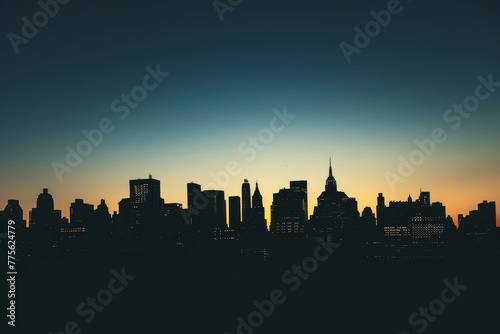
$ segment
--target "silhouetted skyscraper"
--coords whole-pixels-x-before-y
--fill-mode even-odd
[[[274,234],[282,236],[286,239],[294,239],[301,238],[305,231],[305,194],[298,189],[294,188],[292,189],[280,189],[278,193],[273,194],[273,202],[271,208],[271,222],[273,235]]]
[[[150,175],[148,179],[138,179],[129,181],[130,191],[130,197],[127,199],[122,199],[119,204],[119,215],[121,227],[120,230],[124,233],[122,247],[129,249],[135,249],[142,252],[148,245],[148,240],[151,236],[151,232],[155,224],[159,224],[162,219],[162,208],[164,201],[160,195],[160,181],[155,179]]]
[[[88,225],[89,242],[91,245],[91,249],[93,249],[96,253],[101,252],[106,252],[110,250],[112,246],[114,246],[110,239],[112,235],[111,216],[109,212],[109,209],[104,199],[100,199],[100,203],[92,213],[92,218]]]
[[[241,201],[239,196],[230,196],[229,199],[229,225],[230,229],[236,230],[239,229],[241,222]]]
[[[427,207],[431,205],[430,194],[430,192],[422,192],[421,190],[419,197],[420,206]],[[411,196],[410,197],[411,199]]]
[[[362,212],[361,216],[362,222],[363,225],[371,227],[375,227],[376,226],[376,222],[375,215],[370,207],[365,207]]]
[[[54,210],[54,201],[52,195],[48,193],[48,189],[44,188],[42,193],[38,196],[37,201],[37,206],[31,210],[30,215],[30,222],[28,226],[38,228],[36,227],[57,228],[61,221],[61,210]]]
[[[284,188],[273,194],[273,201],[271,207],[271,219],[270,230],[272,239],[274,246],[274,256],[277,258],[291,258],[304,256],[306,249],[307,234],[306,233],[306,194],[301,190],[297,188],[286,189]]]
[[[100,203],[97,207],[94,213],[95,219],[95,223],[100,225],[105,224],[110,224],[111,222],[111,216],[109,212],[109,209],[103,198]]]
[[[201,193],[201,185],[192,182],[187,184],[187,205],[186,216],[189,224],[194,225],[192,224],[197,224],[197,220],[199,217],[199,210],[206,204],[206,200]]]
[[[251,217],[251,194],[250,185],[247,179],[244,179],[244,183],[242,185],[242,220],[243,224],[247,224],[250,221]]]
[[[80,226],[87,227],[93,223],[94,217],[94,206],[91,204],[84,203],[83,199],[75,199],[75,202],[70,204],[70,224],[73,226]]]
[[[125,226],[130,223],[131,219],[130,204],[130,198],[123,198],[123,199],[119,201],[118,206],[119,208],[117,220],[115,219],[113,222],[114,224],[118,222],[120,223],[120,230],[126,230]],[[115,226],[115,228],[117,227],[119,226]]]
[[[55,253],[60,230],[62,225],[61,212],[60,210],[54,210],[54,201],[52,195],[48,193],[48,189],[44,188],[42,193],[37,197],[37,206],[30,211],[30,221],[29,226],[33,240],[33,254],[41,257],[48,256],[53,256]]]
[[[197,216],[197,222],[194,227],[199,231],[199,242],[202,244],[210,243],[215,240],[222,238],[222,231],[227,229],[226,214],[226,204],[224,191],[220,190],[202,190],[203,197],[206,202],[204,206],[200,210]]]
[[[181,224],[182,222],[182,216],[181,212],[183,209],[182,204],[178,203],[165,203],[162,208],[162,214],[167,224]]]
[[[154,225],[154,233],[153,248],[156,252],[168,254],[170,255],[180,249],[183,249],[186,245],[185,234],[188,225],[183,216],[183,206],[179,203],[165,203],[162,207],[162,223]]]
[[[18,200],[13,199],[9,199],[4,211],[2,211],[2,221],[6,223],[9,219],[15,221],[16,225],[16,229],[21,229],[26,228],[26,222],[23,218],[23,210],[20,205]]]
[[[63,224],[60,229],[59,246],[59,250],[66,254],[72,252],[85,252],[88,250],[89,240],[89,231],[97,232],[91,226],[95,226],[94,206],[90,204],[84,203],[83,199],[75,199],[75,202],[70,204],[70,217],[69,224]]]
[[[132,218],[136,224],[158,222],[161,215],[161,207],[164,203],[164,202],[160,195],[160,181],[155,179],[150,176],[148,179],[144,179],[130,180],[130,201]]]
[[[290,188],[295,188],[300,190],[306,194],[305,200],[306,214],[306,222],[309,218],[308,209],[308,199],[307,180],[297,180],[295,181],[290,181]]]
[[[201,222],[202,225],[206,225],[213,229],[213,228],[226,229],[227,228],[226,217],[226,207],[225,196],[224,191],[220,190],[206,190],[202,192],[208,200],[208,204],[202,211],[201,217],[205,220]]]
[[[365,207],[362,212],[360,220],[359,234],[358,237],[359,242],[357,248],[361,252],[357,253],[366,259],[380,259],[381,249],[381,236],[379,232],[381,230],[376,225],[376,220],[375,215],[370,207]]]
[[[267,225],[265,217],[265,211],[263,206],[262,197],[260,191],[258,187],[258,182],[256,185],[252,199],[252,208],[251,223],[253,228],[259,231],[267,231]]]
[[[439,260],[444,258],[445,250],[446,233],[448,232],[448,222],[446,218],[446,209],[440,202],[430,203],[430,192],[421,192],[418,200],[414,201],[410,195],[407,201],[391,201],[387,207],[383,202],[383,195],[379,193],[377,206],[378,218],[378,226],[383,234],[384,256],[386,258],[398,260]]]
[[[188,209],[191,208],[195,208],[195,199],[198,194],[201,193],[201,185],[192,182],[187,184],[187,205]]]
[[[131,203],[136,203],[140,204],[148,202],[153,206],[159,207],[161,201],[160,192],[160,181],[155,179],[150,176],[148,179],[144,179],[130,180],[130,195]]]
[[[385,212],[386,208],[385,203],[385,199],[382,193],[379,193],[377,199],[377,205],[376,209],[377,213],[377,226],[384,226],[382,225],[385,220]]]
[[[458,231],[464,236],[466,241],[471,245],[479,245],[483,243],[487,237],[491,235],[496,230],[496,207],[495,202],[487,202],[486,200],[478,204],[478,209],[470,211],[467,216],[459,215],[459,226]]]
[[[332,172],[331,158],[330,157],[329,166],[329,174],[326,181],[325,190],[327,192],[332,192],[332,193],[337,191],[337,184]]]
[[[247,212],[248,217],[246,223],[242,224],[239,233],[240,249],[239,253],[248,260],[267,261],[269,254],[269,240],[268,236],[267,223],[265,218],[265,214],[262,197],[257,182],[252,199],[252,206]],[[250,187],[248,183],[244,183],[243,186],[247,189],[244,191],[250,191]],[[249,199],[246,203],[250,203]]]
[[[441,202],[430,203],[430,194],[427,192],[420,196],[415,206],[415,210],[412,219],[411,229],[412,237],[413,258],[417,260],[436,260],[443,259],[445,254],[446,220],[446,209]]]
[[[478,204],[478,208],[479,214],[481,221],[484,225],[486,225],[489,230],[492,230],[496,228],[496,203],[494,202],[489,202],[485,200],[483,202]]]
[[[0,211],[0,226],[2,230],[0,232],[0,237],[7,238],[8,236],[8,230],[7,225],[9,220],[13,220],[15,223],[15,228],[14,232],[16,237],[15,241],[16,243],[15,256],[17,260],[22,260],[27,259],[31,255],[32,249],[31,231],[26,227],[26,220],[23,219],[23,210],[19,203],[19,201],[14,199],[9,199],[4,211]]]
[[[310,226],[313,238],[318,236],[325,238],[329,236],[335,240],[342,242],[348,237],[353,237],[356,233],[359,226],[359,212],[357,208],[357,203],[356,199],[348,197],[345,193],[337,190],[337,183],[332,172],[331,160],[330,159],[329,173],[325,183],[325,189],[317,199],[317,205],[310,220]]]

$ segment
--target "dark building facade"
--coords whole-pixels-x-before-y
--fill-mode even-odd
[[[148,179],[144,179],[130,180],[130,207],[132,218],[136,224],[145,223],[153,223],[158,222],[161,215],[161,208],[164,202],[160,195],[160,181],[155,179],[150,176]]]
[[[23,218],[23,210],[19,203],[19,201],[14,199],[9,199],[7,204],[4,210],[0,212],[0,220],[3,224],[7,224],[8,220],[12,220],[15,221],[17,230],[22,229],[26,229],[26,222]]]
[[[249,222],[251,218],[251,194],[250,185],[247,179],[244,179],[244,183],[242,185],[242,223],[245,224],[249,223]]]
[[[130,194],[129,198],[121,200],[119,204],[119,221],[120,227],[118,228],[120,236],[121,248],[130,250],[143,251],[148,245],[148,241],[151,237],[151,234],[154,229],[155,225],[161,223],[162,219],[162,208],[164,201],[160,195],[160,181],[155,179],[150,175],[148,179],[138,179],[129,181]]]
[[[458,231],[463,238],[467,245],[482,245],[496,230],[496,203],[484,200],[483,202],[478,204],[477,210],[471,210],[467,216],[459,215],[458,222],[459,222]]]
[[[111,216],[109,212],[109,209],[104,199],[101,199],[100,203],[96,208],[94,214],[94,223],[100,226],[101,225],[110,225],[111,221]]]
[[[333,175],[332,170],[331,162],[330,160],[329,173],[326,180],[325,189],[317,199],[317,204],[311,217],[310,222],[311,236],[325,238],[329,236],[334,240],[341,243],[353,238],[358,231],[359,223],[359,212],[357,208],[357,203],[356,199],[348,197],[344,192],[338,191],[337,187],[337,183]]]
[[[49,193],[47,188],[44,188],[42,193],[38,196],[36,208],[33,208],[30,213],[29,225],[30,229],[32,227],[36,229],[41,228],[53,229],[57,229],[61,221],[61,210],[54,210],[54,201],[52,195]]]
[[[30,212],[29,224],[30,234],[32,238],[33,255],[40,257],[53,257],[57,250],[59,242],[59,237],[60,229],[63,225],[63,221],[61,215],[61,210],[54,210],[54,201],[52,195],[49,193],[47,188],[44,188],[41,194],[38,195],[36,208],[33,208]]]
[[[185,218],[187,224],[196,224],[199,213],[200,208],[204,205],[206,205],[206,201],[203,197],[201,193],[201,185],[196,183],[191,182],[187,184],[187,208],[185,212],[186,213]]]
[[[94,219],[94,206],[91,204],[84,203],[83,199],[75,199],[75,202],[70,204],[70,224],[73,226],[82,226],[86,227],[93,223]]]
[[[267,231],[267,222],[265,218],[265,210],[263,204],[263,200],[257,182],[252,198],[251,223],[251,228],[260,231]]]
[[[446,254],[446,243],[449,236],[454,232],[454,226],[451,218],[447,218],[445,206],[439,202],[431,203],[430,197],[430,193],[421,191],[419,197],[415,202],[410,195],[407,201],[391,201],[387,207],[385,204],[383,195],[379,193],[378,200],[377,211],[378,215],[377,224],[381,232],[383,248],[383,252],[382,257],[386,259],[401,260],[411,260],[428,261],[443,260]]]
[[[238,230],[240,226],[241,222],[241,200],[239,196],[229,196],[229,228],[233,230]]]
[[[205,190],[201,192],[203,193],[208,201],[207,206],[201,211],[202,223],[201,221],[202,226],[207,227],[212,230],[215,228],[223,230],[227,228],[226,215],[226,206],[225,195],[224,191],[220,190]]]
[[[310,219],[309,218],[308,203],[308,191],[307,180],[296,180],[294,181],[290,181],[290,189],[297,189],[305,193],[305,200],[306,216],[306,220]]]
[[[267,224],[265,217],[265,210],[263,204],[263,199],[258,186],[257,182],[251,200],[252,205],[247,214],[247,222],[241,224],[237,234],[239,245],[239,252],[244,259],[252,261],[266,261],[269,257],[270,251]],[[243,186],[248,189],[244,190],[249,192],[250,188],[248,183],[244,183]]]
[[[298,188],[283,188],[277,193],[273,194],[273,201],[271,207],[271,221],[270,230],[274,247],[274,254],[277,258],[302,256],[305,254],[307,238],[307,216],[306,202],[307,194],[302,190]]]
[[[31,243],[30,231],[27,227],[26,222],[23,218],[23,210],[19,203],[19,200],[13,199],[9,199],[4,210],[0,212],[0,225],[1,229],[0,234],[0,238],[4,239],[8,238],[8,226],[10,219],[15,223],[11,226],[15,228],[15,230],[10,230],[15,233],[16,239],[16,253],[17,259],[22,260],[27,259],[31,253],[32,241]],[[6,253],[0,256],[2,259]]]

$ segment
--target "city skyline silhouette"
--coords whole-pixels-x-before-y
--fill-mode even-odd
[[[458,227],[458,219],[460,214],[465,216],[471,211],[475,211],[477,203],[473,205],[471,204],[468,205],[471,209],[467,211],[459,212],[456,217],[452,217],[448,212],[446,216],[451,216],[456,227]],[[308,196],[313,196],[311,203],[308,206],[308,211],[312,211],[311,209],[317,205],[315,200],[320,194],[316,196],[313,194],[308,194]],[[174,203],[179,204],[185,208],[189,207],[188,206],[189,199],[185,201],[181,202],[172,202],[166,201],[166,203]],[[66,210],[62,209],[61,211],[62,217],[69,219],[69,211],[70,213],[69,206]],[[29,212],[31,209],[31,207],[28,211],[24,210],[23,218],[29,226]],[[107,202],[106,204],[117,208],[117,210],[110,210],[110,213],[118,213],[118,203],[111,203]],[[239,196],[243,195],[240,193],[232,194],[230,193],[226,195],[226,200],[229,201],[229,197],[234,196]],[[388,198],[388,202],[397,202],[405,199],[396,199],[390,198],[387,193],[386,196]],[[266,212],[265,217],[268,222],[266,226],[268,229],[270,225],[270,214]],[[222,172],[228,176],[222,176],[227,179],[234,178],[229,173],[224,171]],[[330,177],[333,177],[332,173],[331,157],[330,162],[329,173]],[[248,184],[251,193],[253,193],[253,189],[255,189],[255,185]],[[75,201],[81,200],[86,201],[86,198],[75,198]],[[360,208],[358,205],[357,208],[360,213],[366,207]],[[229,217],[229,206],[226,209],[226,216]],[[227,218],[225,222],[228,227],[229,225],[229,218]],[[499,221],[498,218],[498,212],[495,221],[497,225]],[[484,199],[480,202],[491,202],[488,199]],[[9,201],[14,200],[20,202],[18,199],[10,198]],[[367,207],[371,209],[375,209],[375,205]],[[225,191],[222,189],[207,189],[210,190],[220,190]],[[377,198],[374,198],[373,202],[376,203],[377,202]],[[283,185],[280,189],[286,188],[286,185]],[[101,198],[101,202],[106,200],[105,198]],[[279,189],[275,189],[275,193],[279,191]],[[446,207],[446,200],[439,202],[444,202]],[[148,178],[152,178],[151,173]],[[407,196],[412,197],[411,193]],[[185,198],[188,198],[188,194],[187,193]],[[355,194],[352,198],[356,199]],[[244,179],[245,183],[247,182],[247,179]],[[420,188],[420,192],[422,192],[422,188]],[[242,208],[244,205],[241,202]],[[95,204],[89,203],[93,206]],[[239,213],[243,216],[245,214]],[[43,189],[49,189],[44,187]],[[158,191],[161,192],[160,188]],[[268,210],[271,205],[270,203]],[[377,195],[381,193],[380,191]],[[258,183],[257,181],[254,182]]]
[[[478,284],[478,269],[486,275],[484,289],[493,288],[500,258],[500,228],[496,226],[496,203],[484,201],[466,216],[460,217],[458,230],[442,203],[433,201],[431,192],[420,190],[419,198],[387,202],[382,193],[378,193],[376,209],[366,208],[359,212],[356,200],[339,189],[330,163],[324,185],[324,191],[319,195],[313,212],[308,212],[308,184],[306,180],[293,180],[273,195],[270,229],[266,228],[265,211],[258,185],[252,192],[247,179],[242,183],[241,196],[230,196],[233,201],[227,201],[224,191],[204,189],[197,183],[186,183],[188,207],[184,209],[177,203],[168,203],[160,196],[160,181],[149,174],[148,178],[129,180],[129,197],[121,199],[119,213],[110,214],[104,199],[96,208],[79,198],[71,204],[70,219],[63,217],[48,189],[44,188],[37,198],[37,206],[29,212],[30,226],[23,229],[22,210],[17,200],[10,200],[0,215],[1,226],[16,225],[16,267],[23,273],[37,273],[42,267],[52,272],[50,284],[43,278],[33,281],[30,291],[38,295],[37,300],[46,300],[45,289],[36,288],[41,284],[73,291],[68,284],[90,280],[94,271],[103,274],[112,266],[111,279],[107,289],[98,290],[97,299],[88,298],[76,306],[77,323],[69,312],[65,326],[76,330],[91,326],[98,315],[129,285],[137,284],[143,292],[154,287],[156,293],[173,295],[166,278],[157,279],[173,270],[183,278],[175,283],[189,294],[198,294],[231,300],[239,306],[228,313],[234,316],[218,318],[216,327],[224,326],[226,334],[236,318],[236,333],[243,333],[259,329],[266,323],[264,330],[295,324],[272,316],[290,298],[301,295],[297,291],[309,291],[314,294],[339,293],[338,287],[323,283],[307,288],[309,279],[318,275],[329,282],[341,273],[340,280],[350,280],[353,288],[360,284],[357,277],[374,271],[381,276],[373,283],[386,288],[365,290],[368,295],[396,298],[393,279],[398,276],[416,284],[436,275],[436,270],[446,277],[441,298],[430,300],[429,309],[421,308],[410,315],[409,326],[426,329],[448,304],[454,304],[462,294],[467,295],[471,284]],[[235,292],[230,286],[237,287],[240,295],[248,284],[253,284],[259,297],[248,295],[235,300],[231,297]],[[138,326],[129,322],[117,324],[112,317],[104,318],[98,322],[104,327]],[[324,323],[320,308],[306,313],[316,327]],[[196,288],[190,278],[204,272],[213,278]],[[63,295],[53,298],[55,308],[74,303],[71,292],[63,303]],[[36,328],[53,328],[52,316],[36,322]],[[143,298],[136,295],[116,308],[124,312],[127,304],[139,302]],[[64,277],[71,272],[81,272],[75,282],[64,282]],[[475,317],[484,317],[489,312],[482,307],[474,310]],[[192,307],[184,295],[175,295],[178,301]],[[27,290],[26,280],[20,277],[18,285]],[[233,222],[227,226],[226,204]],[[210,317],[210,312],[200,310],[199,317]],[[297,316],[300,308],[294,308],[287,311]],[[485,292],[473,292],[474,298],[480,298]],[[179,328],[183,316],[170,328]],[[266,290],[271,291],[267,300],[261,293]],[[348,300],[353,297],[347,293],[339,298]],[[451,299],[445,295],[448,290],[455,294]],[[111,282],[120,282],[123,286],[118,289]],[[89,287],[98,288],[99,284],[93,282]],[[248,312],[248,304],[257,309]],[[274,282],[281,276],[281,285]],[[404,306],[411,309],[411,301]],[[147,313],[155,312],[149,306]],[[321,268],[321,275],[315,272]]]
[[[272,253],[280,254],[282,248],[290,253],[284,256],[302,254],[313,239],[332,238],[340,243],[347,241],[353,248],[346,251],[350,255],[360,252],[362,258],[370,259],[427,260],[445,260],[449,255],[448,242],[458,237],[466,242],[465,247],[477,247],[496,239],[500,229],[497,225],[496,202],[484,200],[467,214],[460,214],[456,223],[446,211],[446,203],[432,200],[431,192],[422,190],[414,201],[410,194],[406,201],[386,200],[383,193],[378,193],[376,207],[359,208],[356,198],[339,190],[330,159],[324,190],[317,198],[313,211],[309,211],[309,192],[307,180],[291,180],[289,188],[282,187],[274,195],[267,215],[257,181],[253,191],[247,179],[241,185],[241,196],[233,194],[227,197],[223,190],[203,189],[202,185],[191,182],[186,185],[187,207],[179,203],[168,203],[161,195],[161,181],[156,179],[150,174],[148,178],[129,180],[129,197],[120,199],[118,211],[110,211],[104,198],[94,210],[94,205],[77,198],[71,205],[69,217],[65,217],[55,204],[55,200],[46,187],[38,196],[36,207],[29,210],[29,220],[24,220],[23,209],[18,200],[10,199],[4,210],[0,212],[0,218],[4,224],[17,224],[20,233],[26,237],[24,255],[26,261],[35,256],[55,256],[61,247],[67,252],[84,251],[98,240],[101,248],[108,242],[107,248],[121,252],[127,249],[148,252],[155,248],[166,251],[173,247],[179,250],[203,248],[219,243],[223,245],[236,243],[242,254],[256,252],[265,262]]]

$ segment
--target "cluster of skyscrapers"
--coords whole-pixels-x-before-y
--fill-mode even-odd
[[[387,204],[382,193],[378,194],[376,214],[368,206],[359,214],[357,200],[338,190],[330,162],[324,190],[318,197],[314,211],[309,216],[307,180],[290,181],[289,187],[274,193],[270,213],[271,220],[268,228],[261,194],[257,182],[252,194],[250,183],[245,179],[241,188],[241,196],[229,196],[227,220],[225,192],[221,190],[202,190],[201,184],[187,183],[187,209],[179,203],[165,203],[160,193],[160,181],[153,178],[129,180],[130,196],[119,201],[119,211],[110,214],[104,199],[96,208],[80,199],[71,204],[69,220],[61,215],[61,211],[54,209],[54,200],[46,188],[38,197],[36,207],[29,212],[29,226],[23,219],[23,211],[16,199],[9,200],[4,210],[0,212],[0,222],[5,223],[12,218],[19,226],[17,241],[22,244],[20,257],[32,259],[38,256],[56,256],[60,254],[84,253],[105,248],[121,252],[138,253],[151,251],[157,254],[175,255],[190,250],[211,247],[221,247],[244,258],[263,261],[307,254],[318,238],[329,238],[341,244],[345,256],[362,259],[383,260],[406,260],[437,261],[445,259],[454,250],[450,245],[462,247],[477,247],[487,243],[499,246],[495,202],[483,202],[466,216],[460,215],[457,228],[441,202],[431,202],[429,192],[422,191],[415,201],[410,195],[407,201],[392,201]]]

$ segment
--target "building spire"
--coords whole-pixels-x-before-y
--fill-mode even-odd
[[[263,207],[262,202],[262,196],[258,187],[258,182],[256,182],[256,185],[253,196],[252,197],[252,208],[261,207]]]
[[[336,191],[337,191],[337,186],[335,178],[333,176],[331,162],[331,158],[330,156],[329,163],[329,174],[326,181],[326,186],[325,190]]]
[[[258,196],[262,196],[260,194],[259,186],[258,188],[258,182],[256,182],[256,184],[254,192],[254,197],[257,193]]]

